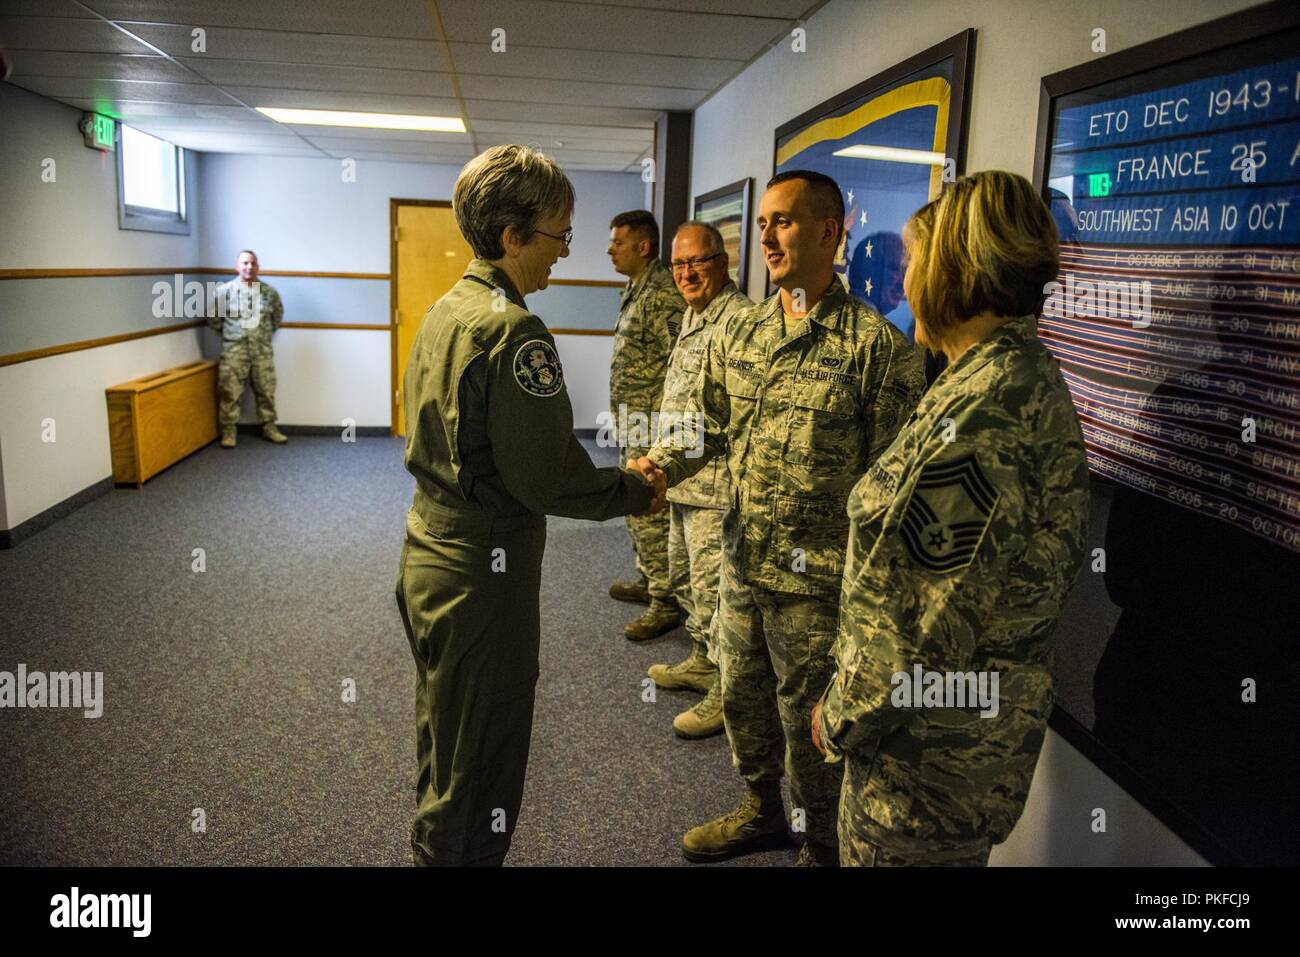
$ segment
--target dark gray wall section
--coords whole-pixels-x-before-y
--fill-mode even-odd
[[[264,280],[279,293],[285,308],[284,322],[303,322],[379,324],[389,324],[390,284],[388,280],[269,276]]]
[[[185,321],[185,316],[154,318],[154,283],[165,281],[171,287],[173,275],[148,276],[18,279],[0,281],[0,355],[28,351],[79,341],[162,327]],[[218,277],[190,275],[183,281],[202,281]]]
[[[173,275],[21,279],[0,281],[0,356],[161,327],[199,317],[183,315],[185,296],[182,290],[180,314],[154,315],[155,283],[168,283],[165,307],[175,314],[177,305],[170,290],[175,280]],[[286,322],[388,324],[390,288],[388,280],[293,277],[266,277],[283,299]],[[612,330],[617,319],[620,291],[614,287],[554,286],[527,297],[529,305],[549,327]],[[228,277],[189,273],[181,278],[182,288],[189,283],[225,282]]]
[[[613,331],[616,324],[621,294],[619,288],[605,287],[554,285],[528,296],[526,301],[530,309],[551,328],[570,328]]]

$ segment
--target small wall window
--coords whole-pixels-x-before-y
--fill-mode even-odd
[[[118,160],[119,228],[186,234],[191,233],[186,206],[185,173],[185,151],[173,144],[123,124],[119,124]]]

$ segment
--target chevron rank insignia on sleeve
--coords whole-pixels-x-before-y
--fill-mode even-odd
[[[1000,495],[983,472],[975,455],[971,453],[959,459],[928,464],[922,470],[904,512],[900,531],[907,549],[913,560],[924,569],[937,573],[948,573],[965,567],[971,563],[988,528]]]

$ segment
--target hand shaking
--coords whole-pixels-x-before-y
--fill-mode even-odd
[[[667,478],[665,473],[648,457],[628,460],[628,469],[639,473],[646,482],[654,487],[655,495],[645,514],[653,515],[663,510],[666,506]]]

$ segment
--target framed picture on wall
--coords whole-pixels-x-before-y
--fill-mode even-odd
[[[967,30],[852,87],[786,123],[775,131],[774,170],[778,173],[794,169],[810,169],[832,176],[842,189],[846,213],[844,242],[835,267],[853,295],[872,305],[914,339],[914,323],[903,294],[902,227],[911,214],[939,194],[944,181],[962,173],[964,165],[970,74],[973,62],[974,30]]]
[[[721,232],[728,257],[730,277],[741,291],[745,292],[748,273],[750,210],[752,187],[752,178],[745,179],[695,197],[693,204],[693,218],[713,225]]]
[[[1040,321],[1039,336],[1058,359],[1081,421],[1092,477],[1091,557],[1069,601],[1057,636],[1053,727],[1198,852],[1215,864],[1300,864],[1295,808],[1300,805],[1299,747],[1300,525],[1300,214],[1300,59],[1300,7],[1288,1],[1256,7],[1042,78],[1034,176],[1061,234],[1061,273]]]

